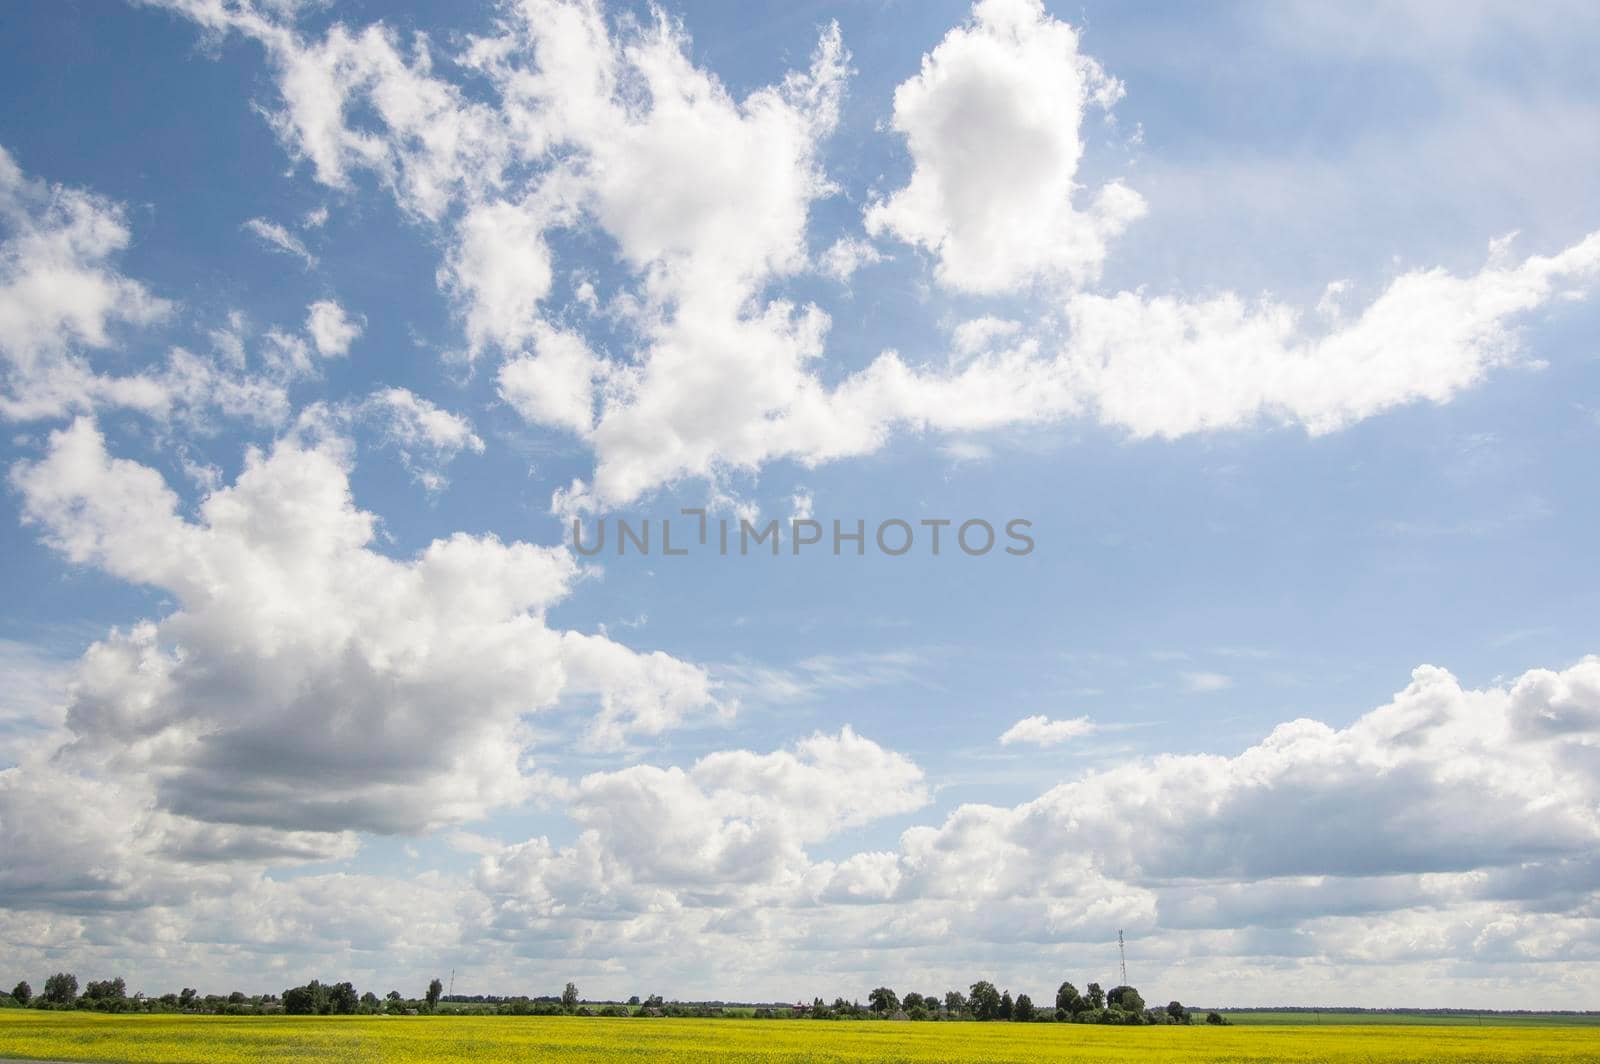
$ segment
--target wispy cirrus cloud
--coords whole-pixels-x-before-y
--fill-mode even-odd
[[[274,250],[300,259],[306,269],[314,269],[318,263],[318,259],[306,246],[303,241],[282,225],[263,218],[249,218],[242,227],[253,234]]]

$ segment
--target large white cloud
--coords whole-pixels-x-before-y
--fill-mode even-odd
[[[1504,689],[1467,690],[1446,671],[1424,666],[1396,699],[1341,730],[1307,719],[1281,725],[1264,740],[1235,757],[1168,755],[1086,775],[1017,808],[963,807],[940,828],[912,828],[902,840],[908,891],[1047,895],[1056,884],[1079,874],[1086,859],[1098,874],[1150,889],[1185,882],[1250,884],[1301,877],[1329,877],[1318,894],[1336,895],[1348,881],[1379,877],[1477,874],[1493,869],[1545,870],[1559,883],[1564,861],[1586,858],[1600,842],[1600,770],[1591,753],[1598,739],[1595,713],[1600,704],[1600,658],[1590,658],[1561,673],[1534,670]],[[1007,880],[975,880],[962,870],[986,850],[1010,852]]]
[[[153,469],[109,456],[94,424],[84,418],[52,436],[48,456],[13,471],[26,516],[71,563],[93,565],[127,581],[161,588],[176,600],[171,614],[114,633],[91,648],[80,667],[67,717],[74,759],[150,775],[165,809],[213,822],[315,830],[413,831],[474,816],[525,796],[522,717],[566,697],[595,704],[595,734],[604,740],[660,731],[713,700],[705,672],[660,654],[640,656],[599,636],[550,629],[543,612],[567,594],[579,573],[567,551],[460,534],[434,542],[414,558],[396,561],[373,549],[375,517],[354,507],[344,449],[338,438],[309,443],[287,437],[267,453],[251,452],[236,483],[206,496],[195,522],[179,515],[176,498]]]
[[[1253,305],[1233,292],[1202,300],[1124,292],[1110,297],[1083,294],[1073,297],[1065,307],[1071,335],[1059,360],[1060,370],[1099,419],[1142,436],[1176,436],[1261,422],[1294,424],[1316,434],[1334,430],[1408,402],[1448,400],[1519,354],[1515,323],[1529,312],[1589,291],[1600,276],[1599,231],[1565,249],[1516,261],[1497,243],[1490,261],[1478,273],[1460,277],[1441,269],[1411,270],[1397,277],[1357,315],[1322,322],[1306,311],[1266,298]]]
[[[909,183],[866,211],[865,224],[871,234],[889,233],[936,254],[938,280],[954,289],[982,293],[1005,292],[1039,279],[1079,284],[1097,278],[1109,241],[1146,210],[1141,196],[1120,182],[1107,183],[1082,210],[1074,201],[1084,146],[1080,127],[1090,106],[1106,108],[1122,95],[1122,86],[1080,51],[1077,30],[1047,14],[1039,0],[982,0],[973,6],[971,24],[953,30],[923,60],[920,73],[897,87],[892,126],[905,137],[914,164]]]
[[[572,846],[559,849],[543,838],[493,849],[483,860],[477,877],[481,887],[531,923],[555,920],[575,908],[601,918],[627,917],[658,907],[727,910],[768,902],[791,904],[815,893],[829,872],[813,865],[805,849],[850,828],[915,811],[930,801],[921,770],[909,759],[845,728],[835,735],[817,734],[778,752],[723,751],[707,755],[687,770],[642,765],[592,774],[559,789],[582,833]]]

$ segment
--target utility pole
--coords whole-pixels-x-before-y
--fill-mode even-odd
[[[1123,931],[1119,929],[1118,936],[1119,954],[1121,973],[1121,981],[1123,986],[1128,986],[1128,981]]]
[[[453,996],[454,969],[452,967],[450,974],[448,996]]]

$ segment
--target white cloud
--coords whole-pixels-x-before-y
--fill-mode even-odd
[[[1184,674],[1183,679],[1185,686],[1190,690],[1196,692],[1211,692],[1226,689],[1232,685],[1232,680],[1228,676],[1212,672],[1191,672]]]
[[[1240,427],[1263,421],[1300,425],[1313,434],[1329,432],[1403,404],[1420,401],[1445,402],[1518,354],[1514,322],[1529,312],[1590,288],[1600,274],[1600,232],[1550,256],[1533,255],[1518,263],[1491,262],[1473,276],[1455,276],[1439,268],[1402,273],[1356,317],[1323,332],[1308,328],[1299,309],[1267,299],[1253,306],[1232,292],[1200,301],[1123,292],[1113,297],[1077,295],[1066,306],[1071,335],[1058,366],[1102,421],[1144,436],[1175,437],[1195,432]]]
[[[1079,128],[1089,107],[1107,108],[1122,95],[1122,87],[1079,49],[1078,31],[1048,15],[1039,0],[979,0],[968,25],[952,30],[924,60],[919,74],[897,87],[894,100],[893,128],[906,137],[914,167],[908,184],[865,212],[868,233],[895,235],[938,256],[937,278],[950,288],[979,293],[1004,292],[1040,279],[1079,284],[1096,279],[1110,240],[1146,211],[1142,197],[1118,181],[1102,186],[1085,210],[1073,204],[1083,146]]]
[[[951,332],[951,352],[957,360],[965,360],[1007,344],[1014,344],[1023,333],[1022,323],[989,315],[960,322]]]
[[[198,356],[179,346],[168,351],[166,366],[157,379],[163,391],[163,403],[150,413],[168,412],[179,415],[189,424],[204,427],[213,413],[229,419],[239,419],[265,426],[280,426],[286,422],[290,408],[286,381],[275,374],[251,374],[220,366],[215,360]]]
[[[846,236],[837,240],[823,253],[819,264],[823,273],[842,283],[847,283],[858,269],[884,261],[888,258],[869,242]]]
[[[605,374],[608,365],[592,352],[581,335],[570,331],[557,331],[541,323],[532,332],[535,353],[506,360],[498,371],[499,395],[530,423],[568,430],[586,438],[592,430],[595,421],[596,381]]]
[[[456,245],[439,275],[441,285],[451,291],[466,308],[465,322],[471,355],[492,344],[511,351],[533,338],[541,328],[539,305],[549,293],[553,280],[551,254],[542,234],[552,220],[533,203],[515,204],[496,201],[472,205],[457,227]]]
[[[1012,890],[1048,890],[1048,884],[1088,860],[1097,873],[1149,890],[1185,878],[1240,883],[1308,876],[1338,877],[1315,896],[1331,894],[1353,879],[1540,868],[1557,880],[1562,860],[1584,856],[1600,838],[1600,818],[1595,811],[1600,778],[1579,751],[1592,742],[1600,697],[1600,659],[1590,658],[1560,674],[1536,669],[1505,688],[1466,691],[1444,670],[1423,666],[1396,699],[1339,731],[1309,719],[1286,723],[1239,756],[1165,755],[1086,775],[1016,808],[966,807],[939,829],[911,829],[904,842],[906,860],[921,871],[926,889],[967,891],[943,866],[952,843],[975,836],[969,822],[987,823],[997,845],[1013,844],[1028,855]]]
[[[313,372],[307,339],[273,328],[262,337],[259,372],[247,372],[247,328],[241,316],[232,315],[228,327],[211,331],[214,350],[209,358],[177,345],[135,372],[117,377],[96,371],[88,353],[117,346],[117,325],[150,326],[168,317],[173,306],[111,269],[110,260],[128,244],[131,236],[118,206],[84,191],[51,186],[25,178],[7,154],[0,150],[0,219],[6,239],[0,258],[0,416],[13,420],[37,420],[112,408],[130,409],[160,421],[206,428],[215,416],[281,426],[289,412],[288,384]],[[318,349],[325,355],[341,353],[358,330],[330,300],[313,305],[308,326]]]
[[[291,830],[408,832],[466,819],[525,796],[528,787],[518,760],[528,740],[520,718],[563,700],[596,707],[595,734],[614,742],[633,732],[655,733],[714,703],[705,672],[661,654],[639,655],[602,637],[550,629],[543,612],[567,594],[579,571],[567,551],[462,534],[435,541],[413,558],[397,561],[372,550],[375,517],[353,506],[343,443],[334,436],[313,446],[281,439],[269,453],[250,452],[236,483],[206,496],[193,523],[178,515],[176,498],[154,470],[109,456],[94,424],[82,419],[52,436],[48,457],[12,471],[28,519],[69,561],[171,594],[176,606],[165,617],[114,632],[91,648],[79,666],[68,716],[73,764],[108,765],[153,779],[162,810],[208,822]]]
[[[404,388],[390,387],[373,393],[361,406],[361,413],[375,424],[386,440],[398,448],[402,461],[428,490],[438,490],[446,484],[441,469],[465,449],[482,454],[486,446],[466,418],[448,411]]]
[[[790,515],[790,521],[809,520],[814,518],[814,495],[808,490],[800,486],[790,497],[791,510]]]
[[[364,324],[360,319],[352,317],[334,300],[320,300],[309,305],[306,330],[319,355],[325,358],[342,357],[347,354],[351,345],[362,333]]]
[[[308,250],[303,241],[290,232],[282,225],[263,218],[250,218],[242,226],[275,250],[299,258],[308,270],[316,267],[318,262],[317,257]]]
[[[159,411],[167,400],[162,384],[146,375],[111,377],[94,371],[84,354],[113,346],[117,326],[148,326],[170,313],[171,305],[113,269],[112,260],[130,244],[130,233],[118,206],[82,190],[49,185],[26,177],[9,154],[0,147],[0,417],[15,421],[54,417],[104,404]]]
[[[407,446],[426,446],[452,455],[466,448],[482,454],[485,444],[473,431],[470,422],[461,416],[453,414],[403,388],[391,387],[374,393],[368,401],[372,408],[381,412],[387,420],[386,427],[396,441]]]
[[[571,814],[584,832],[574,847],[557,851],[541,838],[484,859],[479,880],[493,891],[543,901],[554,912],[568,890],[623,908],[676,891],[675,903],[702,906],[794,896],[796,891],[816,890],[816,874],[804,850],[847,829],[916,810],[929,801],[921,770],[908,759],[844,728],[837,735],[817,734],[779,752],[722,751],[702,758],[688,770],[639,766],[585,776],[568,795]],[[591,872],[604,869],[603,894]]]
[[[0,674],[6,678],[4,690],[0,692],[0,766],[14,764],[42,735],[60,728],[65,714],[66,690],[70,674],[69,664],[35,646],[7,639],[0,639]]]
[[[1088,717],[1054,720],[1042,715],[1034,715],[1019,720],[998,737],[1002,745],[1025,743],[1042,746],[1055,746],[1072,739],[1092,734],[1096,730],[1094,724]]]

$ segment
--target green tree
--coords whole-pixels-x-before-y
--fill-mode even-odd
[[[1222,1015],[1215,1011],[1211,1011],[1207,1013],[1205,1022],[1209,1025],[1224,1025],[1228,1022]]]
[[[443,984],[437,977],[430,981],[427,989],[425,999],[428,1012],[434,1011],[443,993]]]
[[[944,996],[944,1005],[946,1014],[953,1018],[958,1017],[966,1011],[968,1001],[958,990],[950,990]]]
[[[968,1007],[974,1019],[981,1021],[989,1021],[998,1018],[1002,999],[997,989],[989,981],[980,981],[970,985],[968,999]]]
[[[1067,1016],[1072,1016],[1084,1010],[1085,1002],[1076,987],[1069,981],[1064,981],[1058,989],[1056,997],[1056,1008],[1058,1012]]]
[[[318,1015],[327,1013],[327,988],[321,985],[318,980],[313,979],[305,985],[286,989],[282,996],[282,1002],[285,1013],[293,1015]]]
[[[1092,982],[1086,987],[1085,997],[1091,1010],[1099,1010],[1105,1007],[1106,1001],[1105,993],[1097,982]]]
[[[998,1014],[998,1019],[1010,1021],[1013,1018],[1014,1004],[1012,997],[1008,989],[1001,996]]]
[[[25,1006],[29,1003],[32,998],[33,994],[32,988],[26,980],[21,980],[12,990],[11,995],[20,1005]]]
[[[180,991],[179,998],[179,1006],[186,1009],[194,1005],[198,997],[198,993],[197,989],[185,987]]]
[[[43,997],[46,1002],[55,1007],[69,1006],[75,1003],[78,989],[77,977],[71,973],[59,972],[46,979]]]
[[[869,996],[869,1001],[871,1010],[878,1013],[892,1014],[900,1008],[900,1000],[892,989],[885,986],[881,986],[872,990]]]
[[[332,1014],[347,1015],[355,1014],[358,1010],[359,1004],[359,996],[352,983],[347,981],[336,984],[328,988],[327,1007],[325,1011]]]
[[[1031,998],[1028,994],[1024,993],[1017,997],[1013,1009],[1013,1019],[1019,1022],[1031,1022],[1035,1015],[1035,1009]]]
[[[1170,1002],[1166,1007],[1166,1011],[1168,1015],[1175,1023],[1184,1024],[1189,1024],[1191,1021],[1191,1016],[1188,1010],[1179,1002],[1175,1000]]]
[[[117,977],[111,980],[97,981],[90,981],[85,985],[83,996],[93,1007],[100,1008],[112,1007],[126,999],[126,985],[123,978]]]
[[[569,1013],[575,1010],[579,1002],[578,990],[573,982],[568,982],[563,989],[560,1000],[563,1009]]]
[[[1142,1013],[1145,1008],[1145,1004],[1141,996],[1136,989],[1130,986],[1120,985],[1112,989],[1107,995],[1107,1005],[1125,1012],[1136,1013]]]

